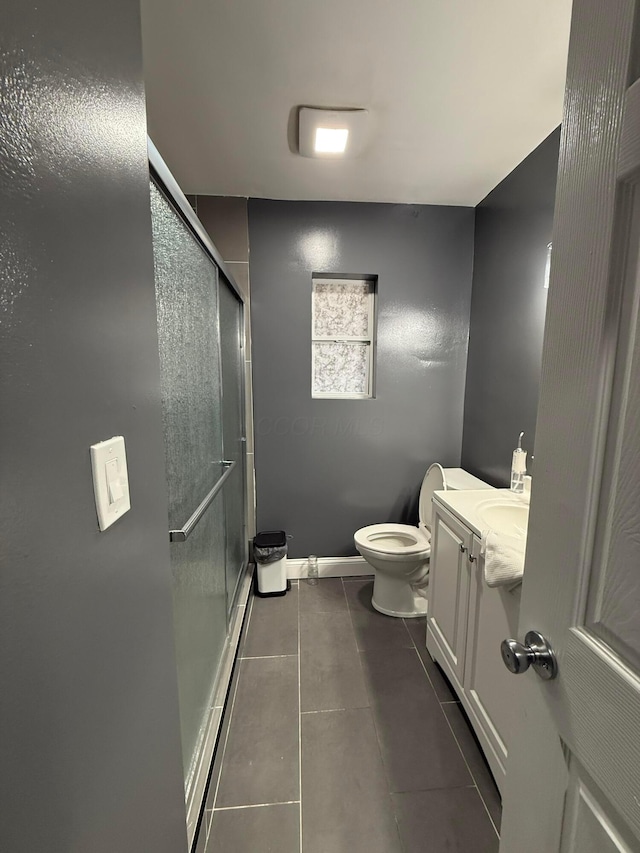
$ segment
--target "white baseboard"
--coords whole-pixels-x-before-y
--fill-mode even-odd
[[[320,577],[340,577],[373,575],[373,570],[363,557],[318,557],[318,573]],[[302,579],[308,577],[308,563],[307,558],[299,559],[287,559],[287,578],[292,579]]]

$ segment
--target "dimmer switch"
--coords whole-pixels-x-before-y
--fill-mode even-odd
[[[96,507],[99,525],[101,532],[105,530],[130,509],[130,503],[126,457],[124,438],[120,435],[110,439],[91,446],[91,456]]]

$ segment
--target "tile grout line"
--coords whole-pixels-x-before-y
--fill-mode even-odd
[[[443,704],[441,703],[434,685],[430,677],[426,667],[417,647],[414,638],[409,630],[406,622],[403,617],[403,624],[412,643],[412,646],[417,656],[421,666],[424,672],[429,683],[432,688],[438,704]]]
[[[238,659],[241,660],[252,660],[273,659],[277,659],[293,657],[297,657],[297,654],[284,654],[282,655],[267,655],[239,656]]]
[[[270,803],[251,804],[223,807],[216,806],[223,769],[226,752],[233,716],[235,709],[235,702],[237,695],[238,679],[236,682],[236,688],[233,694],[229,711],[229,725],[228,725],[220,763],[220,772],[216,784],[216,790],[214,800],[214,806],[211,811],[212,813],[211,826],[207,838],[208,845],[210,831],[213,825],[213,814],[216,812],[265,807],[273,805],[280,805],[297,804],[299,800]],[[238,661],[268,658],[281,658],[298,657],[294,654],[289,655],[259,656],[242,658],[238,657]],[[245,632],[245,636],[249,629],[255,601],[255,597],[253,594],[251,598],[250,608],[246,618]]]
[[[323,709],[313,710],[301,712],[301,715],[308,715],[326,713],[332,713],[353,710],[359,710],[364,708],[368,708],[371,706],[368,705],[364,706],[357,706],[349,708],[337,708]]]
[[[363,676],[363,682],[364,680],[364,670],[360,656],[362,650],[359,647],[358,640],[353,619],[352,611],[346,591],[344,578],[341,578],[342,582],[343,592],[347,606],[347,611],[349,615],[349,622],[351,626],[355,645],[356,653],[358,657]],[[369,696],[368,689],[367,691],[367,696]],[[366,683],[365,688],[366,690]]]
[[[491,824],[499,839],[500,838],[500,834],[494,822],[490,812],[478,785],[476,778],[467,759],[450,722],[442,706],[444,703],[440,703],[440,709],[451,732],[455,742],[458,748],[472,780],[482,803],[489,818]]]
[[[341,578],[343,591],[347,606],[347,612],[349,615],[349,623],[350,623],[357,653],[359,658],[360,652],[357,636],[353,620],[352,611],[346,591],[344,578]],[[361,669],[362,665],[360,660]],[[364,676],[364,670],[363,673]],[[367,693],[368,696],[368,690]]]
[[[296,800],[292,801],[282,801],[271,803],[250,804],[225,807],[219,807],[212,810],[214,811],[227,811],[256,808],[264,808],[274,806],[297,804],[301,801]]]
[[[373,726],[379,756],[384,778],[386,782],[386,786],[390,809],[395,825],[399,846],[402,851],[406,851],[406,847],[402,838],[398,817],[394,804],[393,797],[390,787],[388,772],[387,767],[384,760],[378,727],[371,702],[371,695],[370,690],[364,675],[364,668],[362,664],[362,655],[366,650],[359,650],[352,613],[343,580],[343,589],[347,602],[347,606],[353,633],[356,644],[356,649],[362,673],[366,693],[369,703],[368,709]]]
[[[216,783],[216,787],[213,802],[213,813],[217,810],[216,806],[219,792],[220,784],[224,768],[224,761],[230,733],[240,675],[238,670],[238,676],[233,693],[229,710],[229,724],[226,731],[220,762],[220,771]],[[248,633],[253,613],[253,606],[256,597],[252,594],[250,610],[246,617],[246,627],[244,626],[244,631]],[[209,834],[213,825],[213,820],[212,818]],[[239,644],[242,639],[242,634],[239,640]]]
[[[474,785],[463,787],[474,787],[476,790],[496,835],[500,838],[500,834],[496,826],[470,766],[448,718],[444,710],[443,705],[447,704],[460,704],[457,700],[440,701],[432,681],[409,629],[405,620],[403,618],[403,623],[412,641],[413,647],[428,680],[433,690],[442,714],[449,728]]]
[[[446,704],[460,704],[457,700],[440,701],[432,681],[417,648],[415,641],[408,628],[406,621],[403,618],[403,623],[412,641],[414,649],[416,653],[427,678],[433,689],[441,711],[450,730],[473,782],[473,787],[475,787],[496,834],[500,837],[499,833],[480,790],[475,777],[463,751],[447,716],[442,706]]]
[[[302,802],[302,752],[301,737],[302,733],[301,690],[301,627],[300,586],[298,583],[297,608],[297,630],[298,652],[297,656],[298,664],[298,747],[299,791],[299,851],[302,853],[303,835],[303,830],[302,821],[303,817]]]
[[[446,786],[441,786],[395,791],[391,791],[392,796],[401,796],[415,794],[428,794],[432,792],[439,791],[447,792],[461,790],[467,790],[476,789],[477,785],[473,784]]]
[[[468,772],[472,783],[456,787],[476,790],[498,839],[500,835],[478,785],[476,778],[450,722],[445,712],[444,705],[459,703],[456,699],[441,701],[412,634],[408,627],[407,623],[403,618],[403,622],[410,644],[407,648],[412,648],[418,658],[422,669],[429,685],[444,717]],[[359,647],[353,618],[354,613],[350,605],[349,599],[346,594],[346,583],[350,581],[341,577],[343,592],[345,596],[353,634],[356,644],[356,648],[363,672],[362,661],[362,651]],[[382,752],[379,733],[374,714],[371,714],[382,766],[386,774],[386,768]],[[387,775],[387,792],[391,801],[392,809],[401,846],[405,848],[400,835],[398,820],[393,803],[393,793],[390,788]],[[333,711],[342,711],[348,709],[323,709],[321,710],[300,712],[300,719],[303,714],[320,713],[329,713]],[[372,713],[370,692],[365,680],[365,688],[369,698],[369,709]],[[353,580],[361,581],[361,577]],[[448,787],[442,790],[450,790]]]

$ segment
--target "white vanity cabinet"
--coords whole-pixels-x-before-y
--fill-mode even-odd
[[[466,650],[470,571],[468,552],[472,545],[472,532],[454,516],[434,503],[432,522],[431,555],[429,581],[427,625],[437,644],[439,654],[436,658],[458,691],[462,688]],[[436,656],[426,642],[431,655]],[[437,572],[434,568],[437,554]]]
[[[522,722],[520,703],[522,693],[513,675],[508,672],[501,659],[500,644],[503,638],[517,636],[521,587],[511,591],[506,587],[489,588],[484,581],[480,553],[480,538],[459,519],[434,500],[427,628],[427,647],[431,656],[445,672],[465,709],[500,790],[504,783],[507,752]]]

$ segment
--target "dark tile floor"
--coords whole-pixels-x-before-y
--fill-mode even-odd
[[[285,598],[253,599],[240,648],[196,849],[210,853],[446,853],[496,853],[501,809],[499,794],[466,720],[444,676],[426,652],[424,620],[399,620],[376,613],[371,606],[371,578],[321,579],[316,587],[300,580]]]

